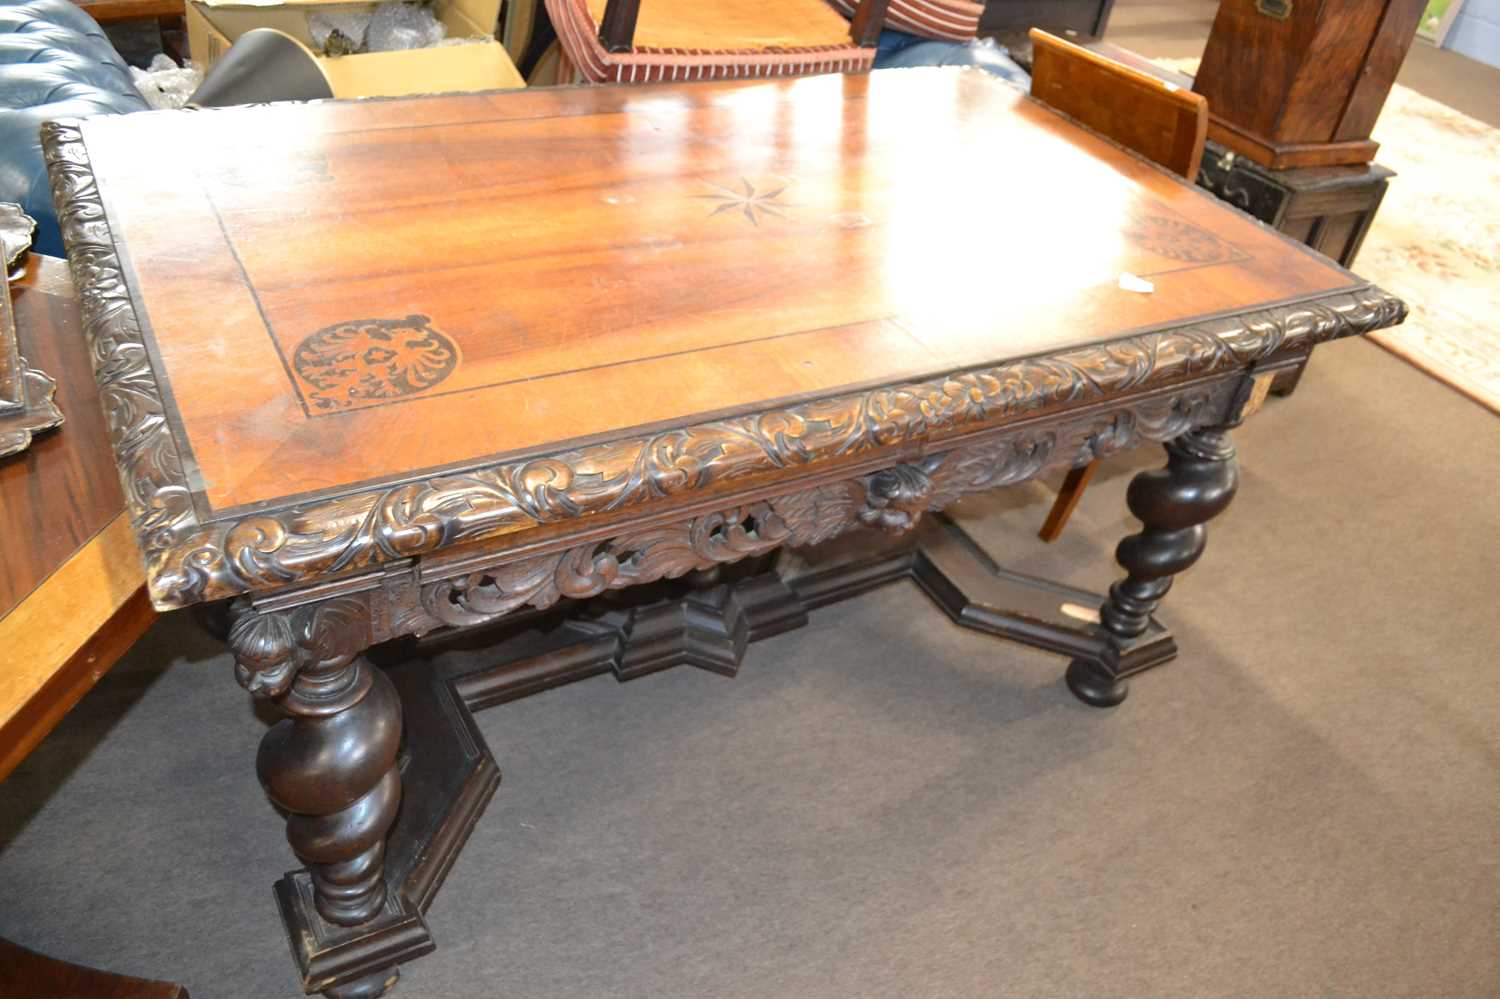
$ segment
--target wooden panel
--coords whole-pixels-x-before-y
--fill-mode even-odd
[[[28,359],[56,378],[66,422],[21,455],[0,463],[0,527],[6,540],[0,547],[0,647],[6,650],[6,668],[0,671],[0,779],[10,772],[149,625],[156,616],[145,595],[143,566],[124,503],[83,336],[73,286],[64,261],[31,255],[25,276],[14,288],[19,338]]]
[[[0,463],[0,535],[10,540],[0,548],[0,618],[6,614],[67,558],[123,510],[124,502],[93,375],[86,351],[71,280],[65,261],[33,255],[29,259],[26,276],[12,287],[21,349],[30,364],[53,377],[58,384],[56,399],[67,420],[60,429],[39,437],[27,451]]]
[[[188,999],[188,991],[173,983],[146,980],[110,973],[57,960],[0,939],[0,995],[19,997],[50,997],[54,999]]]
[[[1196,178],[1206,139],[1208,119],[1207,102],[1201,95],[1034,28],[1030,34],[1033,45],[1032,93],[1037,98],[1114,141],[1192,181]]]
[[[1281,116],[1270,137],[1288,142],[1332,141],[1355,85],[1365,68],[1369,47],[1388,5],[1364,0],[1323,3],[1310,51],[1305,53]],[[1362,139],[1369,134],[1350,137]]]
[[[1321,4],[1295,4],[1294,16],[1282,21],[1259,12],[1255,0],[1222,0],[1195,79],[1194,90],[1206,96],[1215,117],[1228,119],[1247,131],[1268,137],[1276,131],[1286,101],[1316,32],[1316,14]]]
[[[1274,235],[981,73],[919,70],[757,84],[581,90],[250,109],[87,122],[84,138],[181,424],[203,510],[224,511],[615,435],[1102,340],[1140,329],[1354,286],[1349,274],[1313,262]],[[1123,270],[1154,281],[1154,296],[1120,291]],[[273,136],[281,153],[272,163],[254,157]],[[994,199],[994,189],[1029,192],[1026,199]]]
[[[123,21],[185,16],[185,0],[73,0],[73,2],[101,24]]]
[[[1351,258],[1351,243],[1363,220],[1363,216],[1357,213],[1328,216],[1320,220],[1316,237],[1312,244],[1318,251],[1335,260],[1343,260]]]
[[[1280,227],[1282,231],[1292,238],[1304,243],[1308,241],[1318,220],[1315,216],[1306,218],[1289,219]]]
[[[1083,47],[1108,59],[1129,67],[1165,83],[1169,83],[1181,88],[1191,90],[1194,80],[1192,76],[1166,67],[1131,50],[1104,40],[1084,42]]]
[[[1411,42],[1424,0],[1321,0],[1315,3],[1250,0],[1222,0],[1193,88],[1208,98],[1212,117],[1209,137],[1262,164],[1277,168],[1368,162],[1377,148],[1368,137]]]
[[[1381,111],[1407,54],[1416,37],[1416,30],[1426,6],[1425,0],[1400,0],[1387,6],[1365,60],[1366,65],[1358,77],[1334,135],[1335,141],[1363,139],[1371,135]]]
[[[1319,220],[1345,216],[1354,219],[1352,230],[1337,253],[1322,245],[1315,247],[1345,267],[1352,267],[1356,254],[1382,200],[1392,171],[1377,164],[1269,170],[1244,157],[1225,157],[1226,150],[1212,144],[1207,148],[1198,183],[1255,217],[1305,243],[1313,234],[1314,226]]]
[[[0,647],[6,650],[7,669],[0,671],[0,779],[13,768],[153,621],[156,615],[144,598],[144,570],[128,517],[121,513],[102,531],[79,550],[0,621]]]

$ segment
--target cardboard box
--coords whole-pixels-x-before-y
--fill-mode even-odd
[[[447,37],[484,38],[483,43],[339,56],[316,56],[317,61],[336,97],[363,97],[472,91],[519,87],[526,85],[504,48],[492,37],[500,0],[433,0],[433,14],[447,27]],[[275,28],[313,47],[306,19],[313,11],[372,8],[375,3],[351,3],[345,0],[189,0],[185,15],[191,58],[207,70],[244,32],[261,27]]]

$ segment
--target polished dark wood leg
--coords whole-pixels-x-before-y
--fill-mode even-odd
[[[1100,609],[1101,625],[1111,641],[1104,657],[1073,660],[1066,673],[1068,687],[1084,702],[1101,707],[1117,705],[1126,697],[1127,689],[1119,652],[1147,632],[1154,610],[1171,586],[1174,576],[1191,566],[1201,556],[1207,536],[1206,522],[1227,508],[1239,484],[1234,448],[1226,429],[1206,429],[1188,432],[1166,444],[1168,459],[1166,467],[1140,473],[1131,481],[1126,498],[1131,512],[1143,523],[1143,530],[1121,541],[1115,556],[1128,575],[1112,586]]]
[[[383,872],[385,836],[395,818],[401,795],[400,778],[395,765],[401,730],[401,706],[389,681],[360,657],[340,656],[303,671],[279,707],[289,715],[266,732],[257,757],[257,772],[272,801],[289,812],[286,835],[295,853],[311,870],[316,908],[326,920],[345,927],[367,922],[383,907],[386,889]]]
[[[270,799],[287,813],[286,835],[296,856],[309,866],[312,904],[319,916],[335,927],[362,927],[384,913],[388,897],[384,866],[387,836],[400,806],[401,782],[396,762],[402,734],[402,703],[389,679],[366,661],[362,653],[370,632],[362,603],[337,599],[288,611],[262,612],[243,604],[235,609],[229,640],[235,655],[237,678],[253,695],[272,701],[285,716],[265,733],[257,758],[257,772]],[[395,982],[396,970],[381,970],[358,980],[331,982],[325,992],[332,999],[357,999],[381,994]]]
[[[357,980],[326,989],[321,994],[328,999],[377,999],[390,991],[398,983],[400,975],[398,968],[392,967]]]

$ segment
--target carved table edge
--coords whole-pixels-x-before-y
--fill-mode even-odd
[[[908,383],[831,396],[787,407],[568,450],[223,520],[200,522],[85,148],[79,121],[63,119],[42,125],[44,154],[127,503],[145,558],[149,592],[157,610],[358,574],[453,546],[715,489],[756,476],[907,448],[941,446],[941,440],[1051,413],[1065,421],[1074,407],[1121,401],[1187,380],[1242,370],[1266,358],[1398,324],[1406,317],[1405,304],[1371,284],[1303,300]]]
[[[251,598],[246,610],[300,621],[320,607],[340,605],[345,619],[360,622],[345,642],[351,650],[402,636],[492,623],[508,616],[542,610],[564,599],[586,599],[604,592],[709,569],[790,546],[818,545],[860,525],[898,534],[911,530],[925,513],[941,509],[966,494],[1023,482],[1047,471],[1116,454],[1145,441],[1170,441],[1193,429],[1230,422],[1246,397],[1245,378],[1232,373],[1181,385],[1058,419],[1037,420],[973,435],[952,448],[846,477],[786,483],[706,499],[691,510],[678,509],[529,544],[388,565],[356,577]]]

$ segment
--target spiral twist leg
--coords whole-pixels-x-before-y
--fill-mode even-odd
[[[302,673],[281,706],[289,715],[265,733],[257,759],[257,770],[271,800],[290,813],[285,831],[295,854],[311,868],[317,911],[330,922],[350,927],[367,921],[379,911],[385,900],[383,863],[386,834],[395,818],[400,800],[400,778],[395,764],[402,725],[399,699],[386,677],[356,657],[342,657]]]
[[[1129,688],[1118,670],[1119,647],[1145,633],[1154,611],[1171,586],[1174,576],[1191,566],[1201,556],[1207,536],[1206,522],[1227,508],[1239,483],[1233,445],[1226,430],[1217,428],[1189,432],[1166,444],[1168,459],[1166,467],[1140,473],[1131,481],[1126,498],[1131,512],[1143,523],[1143,530],[1122,540],[1115,556],[1128,575],[1112,586],[1099,614],[1115,654],[1103,662],[1075,659],[1067,670],[1067,684],[1080,699],[1094,706],[1112,706],[1123,701]]]
[[[288,813],[286,833],[294,852],[310,868],[316,909],[329,923],[355,927],[377,916],[385,902],[384,840],[397,815],[401,794],[397,757],[402,727],[401,701],[389,680],[359,655],[368,639],[368,623],[359,604],[331,602],[290,612],[260,613],[245,608],[236,619],[230,635],[241,683],[257,695],[273,700],[286,716],[264,735],[257,758],[257,771],[270,799]]]

